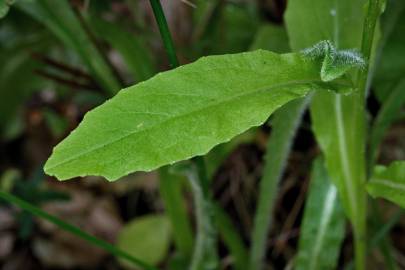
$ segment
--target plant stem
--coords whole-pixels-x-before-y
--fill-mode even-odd
[[[358,78],[357,84],[359,103],[361,107],[362,118],[365,122],[366,108],[365,100],[368,84],[371,54],[374,38],[375,29],[378,18],[381,12],[381,0],[368,0],[368,8],[364,22],[361,49],[361,53],[368,63],[364,69],[360,71]],[[366,205],[367,201],[367,196],[365,192],[361,197],[357,198],[359,207],[359,214],[354,225],[354,232],[355,264],[357,270],[364,270],[366,266],[365,255],[366,257],[366,235],[367,227],[366,223],[367,215],[367,209]],[[362,154],[365,155],[366,141],[364,137],[364,142]],[[366,165],[364,168],[364,173],[366,173]]]
[[[216,231],[213,224],[214,214],[214,209],[209,194],[205,188],[206,184],[201,176],[201,172],[197,166],[198,162],[192,162],[185,170],[184,172],[190,182],[193,194],[197,226],[197,236],[193,255],[190,266],[190,270],[198,270],[202,269],[209,270],[213,270],[218,268],[218,258],[216,252]]]
[[[205,269],[217,269],[218,260],[216,252],[216,236],[215,229],[213,226],[213,214],[209,192],[209,182],[207,176],[203,157],[195,157],[192,161],[192,167],[195,167],[195,173],[189,173],[188,177],[192,187],[196,210],[197,222],[197,239],[195,245],[194,252],[191,264],[191,269],[201,269],[199,268],[202,264]],[[179,65],[174,45],[162,7],[159,0],[150,0],[151,5],[155,16],[170,63],[172,68],[178,67]]]
[[[381,8],[382,0],[369,0],[368,4],[368,8],[364,23],[361,47],[361,52],[363,56],[368,62],[366,66],[362,71],[361,69],[359,75],[357,84],[359,92],[360,91],[363,102],[365,102],[365,99],[367,91],[367,85],[369,73],[371,55],[373,44],[376,25],[381,12]]]
[[[174,176],[168,171],[168,167],[159,168],[160,182],[160,192],[173,227],[174,229],[174,237],[176,246],[179,252],[181,252],[185,257],[190,257],[192,253],[194,239],[193,238],[191,226],[188,220],[188,217],[186,212],[181,190],[182,188],[182,182],[178,179],[174,179]],[[168,56],[171,68],[175,68],[179,66],[179,64],[173,42],[161,4],[159,0],[149,0],[163,41],[163,43]]]
[[[175,49],[173,42],[164,13],[161,5],[160,0],[150,0],[150,4],[151,4],[156,21],[158,25],[159,30],[168,56],[171,67],[174,68],[178,67],[179,65]]]
[[[71,233],[92,244],[116,256],[127,260],[136,266],[142,269],[149,270],[158,270],[158,269],[136,258],[124,251],[107,242],[93,236],[83,231],[79,228],[63,221],[56,217],[51,215],[37,207],[9,193],[3,192],[5,191],[0,191],[0,198],[12,204],[16,205],[22,209],[27,211],[34,215],[44,219],[53,224],[66,231]]]

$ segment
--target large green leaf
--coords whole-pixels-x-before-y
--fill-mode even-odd
[[[340,205],[339,199],[335,185],[331,183],[321,158],[314,161],[312,172],[311,183],[309,189],[309,193],[305,207],[299,242],[299,249],[295,269],[307,270],[328,269],[336,269],[336,266],[342,241],[345,235],[345,219],[343,211]]]
[[[370,195],[374,197],[381,197],[391,201],[405,208],[405,159],[400,161],[396,161],[392,163],[387,167],[379,165],[374,168],[374,173],[371,179],[367,184],[367,189]]]
[[[86,115],[82,123],[71,135],[55,148],[45,167],[47,173],[62,179],[86,175],[101,175],[112,181],[131,172],[141,170],[151,170],[163,165],[206,153],[215,145],[226,141],[251,127],[262,124],[274,110],[291,100],[304,96],[311,90],[320,87],[319,65],[312,61],[304,60],[301,55],[295,54],[278,55],[270,52],[260,50],[255,52],[230,55],[205,57],[194,63],[157,75],[151,79],[124,90],[110,100]]]
[[[75,15],[68,1],[64,0],[52,1],[54,0],[37,0],[35,1],[24,1],[18,3],[18,7],[31,16],[43,24],[53,32],[63,43],[66,47],[74,50],[78,55],[103,88],[110,94],[116,93],[120,89],[120,84],[116,79],[112,70],[88,35],[78,19]]]
[[[148,215],[136,219],[125,225],[118,235],[117,246],[131,255],[135,257],[142,258],[143,261],[152,265],[156,265],[166,257],[169,248],[171,235],[171,229],[169,220],[164,215]],[[127,261],[121,260],[122,263],[129,268],[134,265],[128,263]]]
[[[357,223],[359,215],[364,209],[364,189],[363,184],[365,180],[364,139],[364,115],[362,106],[363,102],[357,93],[346,95],[323,91],[319,91],[314,95],[311,107],[311,116],[313,123],[313,129],[325,157],[329,176],[336,185],[342,198],[342,202],[347,214],[353,223]],[[288,4],[286,19],[287,28],[293,50],[300,50],[320,40],[330,40],[339,49],[348,49],[359,48],[362,34],[364,6],[365,0],[325,0],[291,0]],[[355,224],[355,227],[363,225]]]

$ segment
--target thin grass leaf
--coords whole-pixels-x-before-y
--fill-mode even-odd
[[[404,208],[405,208],[405,161],[395,161],[387,167],[379,165],[374,168],[374,173],[371,179],[367,184],[367,190],[371,196],[375,198],[380,197],[384,198],[397,204]]]
[[[79,21],[67,0],[60,0],[56,1],[52,0],[37,0],[35,1],[22,1],[18,3],[18,7],[38,21],[43,24],[53,32],[57,38],[61,40],[66,47],[75,51],[79,56],[88,69],[94,76],[107,93],[111,95],[115,93],[121,88],[118,80],[117,80],[113,71],[101,54],[96,46],[94,45]]]
[[[34,215],[44,219],[62,229],[63,230],[75,235],[88,242],[93,245],[97,246],[102,249],[116,256],[126,260],[141,269],[148,270],[158,270],[158,269],[132,256],[126,252],[120,249],[109,243],[95,237],[81,230],[81,229],[63,221],[56,217],[51,215],[39,208],[9,193],[3,192],[5,191],[0,191],[0,198],[8,202],[16,205],[22,209]]]
[[[322,159],[319,158],[314,161],[312,170],[311,183],[309,189],[309,194],[305,206],[303,221],[301,225],[298,254],[296,261],[295,269],[306,270],[336,269],[338,259],[341,247],[345,234],[345,219],[343,210],[341,207],[336,187],[330,180],[325,169]]]

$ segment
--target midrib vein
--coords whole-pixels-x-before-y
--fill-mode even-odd
[[[129,132],[129,133],[100,145],[72,156],[69,158],[55,164],[52,166],[46,168],[49,170],[62,165],[80,157],[92,152],[100,149],[124,139],[135,134],[147,131],[163,124],[169,121],[202,111],[221,105],[231,102],[243,97],[256,94],[264,91],[268,91],[272,89],[285,87],[289,86],[310,84],[320,82],[319,79],[309,79],[305,80],[301,80],[293,81],[286,83],[282,83],[267,87],[260,88],[249,92],[238,95],[232,97],[218,102],[212,103],[210,105],[185,113],[173,116],[146,128]],[[59,149],[55,149],[56,151]]]
[[[347,192],[349,201],[349,206],[352,213],[352,218],[357,218],[357,211],[355,195],[352,188],[351,188],[355,183],[352,178],[350,165],[348,161],[349,160],[349,156],[347,152],[347,144],[345,126],[343,119],[341,107],[342,105],[341,99],[341,95],[336,95],[335,100],[335,109],[337,125],[338,136],[337,141],[338,139],[338,146],[340,155],[339,155],[342,166],[344,182],[345,182],[345,188]]]

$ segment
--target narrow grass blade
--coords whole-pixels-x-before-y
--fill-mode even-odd
[[[12,194],[0,191],[0,198],[8,202],[16,205],[22,209],[27,211],[34,215],[44,219],[62,229],[77,236],[90,243],[116,256],[126,260],[138,267],[145,270],[158,270],[158,269],[145,263],[138,259],[119,249],[113,245],[107,242],[97,238],[83,231],[77,227],[63,221],[56,217],[49,214],[37,207],[25,201],[20,199]]]
[[[46,26],[54,33],[57,38],[61,40],[66,47],[74,50],[79,56],[90,72],[94,75],[98,82],[109,95],[115,94],[121,87],[120,82],[117,80],[113,71],[100,53],[97,47],[94,45],[79,21],[67,0],[60,0],[56,1],[52,0],[38,0],[36,1],[21,1],[18,3],[18,7]]]
[[[215,222],[218,232],[224,243],[228,249],[232,258],[233,264],[233,269],[238,270],[246,270],[248,263],[248,252],[244,243],[240,235],[236,229],[230,218],[224,210],[218,205],[214,205],[214,218]]]
[[[312,170],[311,183],[309,189],[309,193],[305,207],[303,220],[301,227],[298,255],[296,260],[295,269],[307,270],[336,269],[338,259],[341,247],[342,241],[345,235],[345,216],[340,204],[336,186],[330,181],[322,159],[318,158],[314,162]]]

